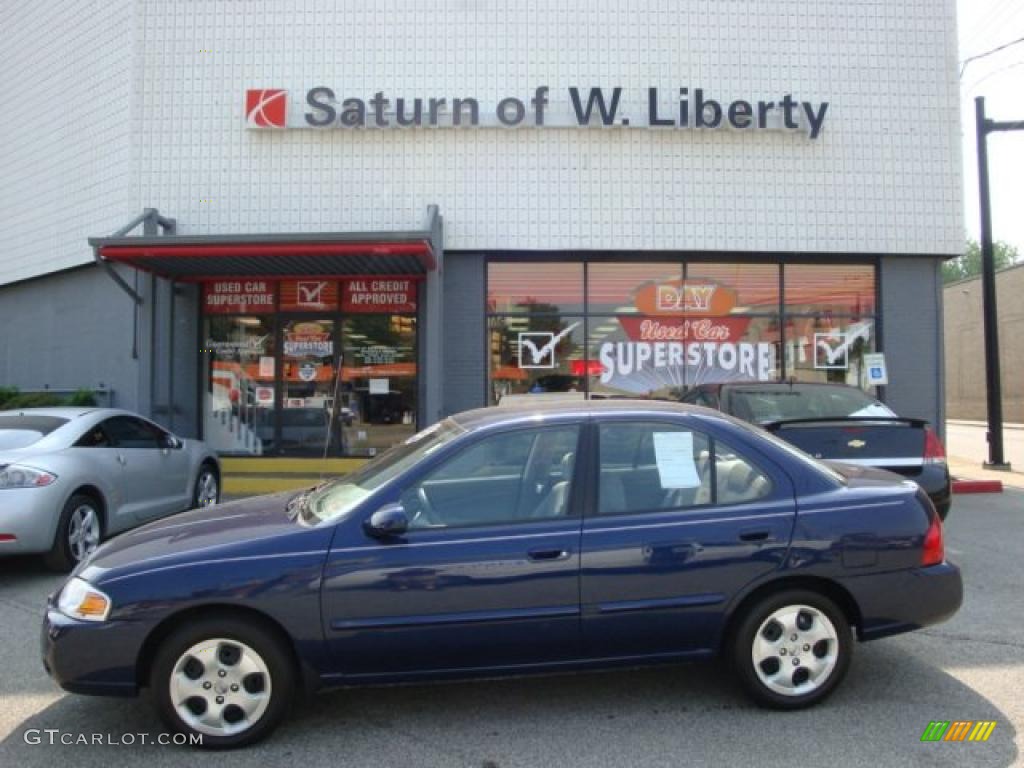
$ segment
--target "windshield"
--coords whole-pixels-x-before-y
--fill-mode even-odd
[[[729,411],[740,418],[759,424],[796,419],[840,418],[853,417],[895,417],[895,413],[882,403],[861,390],[852,387],[803,385],[740,387],[729,390]]]
[[[32,445],[56,429],[67,423],[67,419],[50,416],[20,414],[0,415],[0,450],[7,450],[23,448]]]
[[[412,436],[402,443],[391,448],[352,473],[313,492],[301,510],[304,522],[313,523],[336,519],[347,514],[373,492],[466,431],[451,419],[447,419]]]

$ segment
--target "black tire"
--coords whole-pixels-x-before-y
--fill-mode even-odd
[[[201,465],[194,484],[191,509],[196,509],[202,506],[213,506],[202,504],[202,498],[204,495],[204,486],[207,476],[211,477],[213,481],[216,485],[215,490],[215,500],[213,504],[219,503],[221,490],[219,473],[216,468],[212,463],[207,461],[201,464]]]
[[[208,618],[184,624],[169,635],[158,647],[151,666],[150,688],[159,715],[170,731],[190,735],[202,735],[201,743],[192,744],[207,749],[230,749],[250,745],[268,736],[287,716],[296,692],[297,674],[289,651],[276,634],[256,622],[238,618],[227,617],[222,619]],[[184,720],[172,702],[171,681],[176,666],[188,650],[202,642],[219,638],[237,641],[255,652],[264,663],[269,672],[269,702],[260,716],[244,730],[227,735],[215,735],[203,733]],[[231,705],[230,694],[226,694],[227,702],[217,711],[226,712]],[[215,689],[207,695],[212,706],[217,706]]]
[[[60,572],[68,572],[79,564],[81,557],[76,552],[70,541],[72,518],[76,511],[86,507],[90,507],[95,518],[98,534],[93,545],[85,554],[87,556],[102,542],[104,533],[101,503],[93,496],[85,493],[75,493],[68,500],[61,511],[52,547],[43,557],[45,565],[52,570]]]
[[[769,595],[751,607],[741,619],[732,642],[731,660],[736,674],[747,693],[760,706],[784,710],[793,710],[812,706],[825,698],[837,688],[848,671],[853,649],[853,639],[849,623],[842,611],[832,600],[817,592],[806,590],[787,590]],[[827,653],[835,653],[835,665],[818,681],[808,681],[813,687],[800,693],[801,686],[808,686],[808,682],[799,683],[791,693],[779,693],[763,682],[753,659],[754,644],[757,634],[769,617],[788,606],[807,606],[823,614],[831,623],[836,639],[836,648],[832,649],[828,643],[823,647]],[[819,647],[815,645],[809,653],[798,641],[804,639],[797,634],[798,640],[791,643],[784,640],[780,645],[779,674],[784,675],[789,669],[790,660],[794,657],[791,649],[796,648],[797,663],[786,684],[795,684],[800,665],[807,667],[806,659],[800,660],[800,653],[817,656]],[[817,630],[813,623],[818,620],[812,617],[810,626]],[[806,619],[806,614],[797,614],[798,619]],[[773,628],[765,627],[766,633]],[[772,663],[769,658],[762,662]]]

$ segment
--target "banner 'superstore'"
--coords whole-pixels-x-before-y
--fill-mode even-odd
[[[942,424],[941,262],[963,246],[954,0],[720,2],[431,4],[121,2],[99,4],[74,24],[57,23],[51,3],[26,5],[6,29],[9,96],[1,129],[0,383],[27,389],[97,388],[117,406],[137,409],[183,435],[200,435],[225,455],[321,455],[369,456],[448,413],[494,402],[509,393],[573,391],[591,395],[677,397],[695,383],[736,380],[832,380],[867,387],[864,354],[884,352],[890,383],[879,394],[900,413]]]

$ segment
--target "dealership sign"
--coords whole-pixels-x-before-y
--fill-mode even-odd
[[[820,137],[830,102],[799,100],[790,93],[768,99],[743,98],[731,100],[716,98],[700,87],[682,87],[663,90],[653,86],[634,94],[621,87],[569,87],[555,92],[543,84],[524,97],[509,96],[487,103],[473,97],[394,97],[380,90],[367,97],[341,95],[333,88],[320,85],[307,90],[301,103],[292,104],[287,90],[272,87],[246,90],[245,114],[248,127],[258,129],[313,128],[380,129],[468,127],[592,127],[704,129],[730,128],[739,131],[787,130],[805,132],[811,140]]]
[[[262,314],[275,312],[275,285],[272,281],[262,280],[219,280],[205,283],[203,307],[206,314]]]
[[[352,313],[371,313],[378,312],[395,313],[416,311],[416,282],[408,278],[395,278],[389,277],[376,279],[353,279],[343,283],[342,300],[342,311]]]

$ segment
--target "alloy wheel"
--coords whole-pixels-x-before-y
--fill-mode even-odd
[[[215,638],[197,643],[184,652],[175,663],[171,672],[169,690],[172,705],[180,718],[190,727],[201,734],[221,737],[239,734],[253,727],[267,710],[272,694],[271,677],[268,666],[262,657],[248,645],[233,639]]]
[[[806,605],[788,605],[775,610],[762,622],[754,636],[751,653],[754,670],[761,683],[773,692],[785,696],[803,696],[818,689],[829,679],[836,667],[839,656],[839,642],[836,630],[829,618],[819,609]]]
[[[96,508],[87,504],[78,504],[71,513],[68,524],[68,542],[70,553],[75,561],[80,562],[93,552],[99,545],[101,535],[99,518]]]

